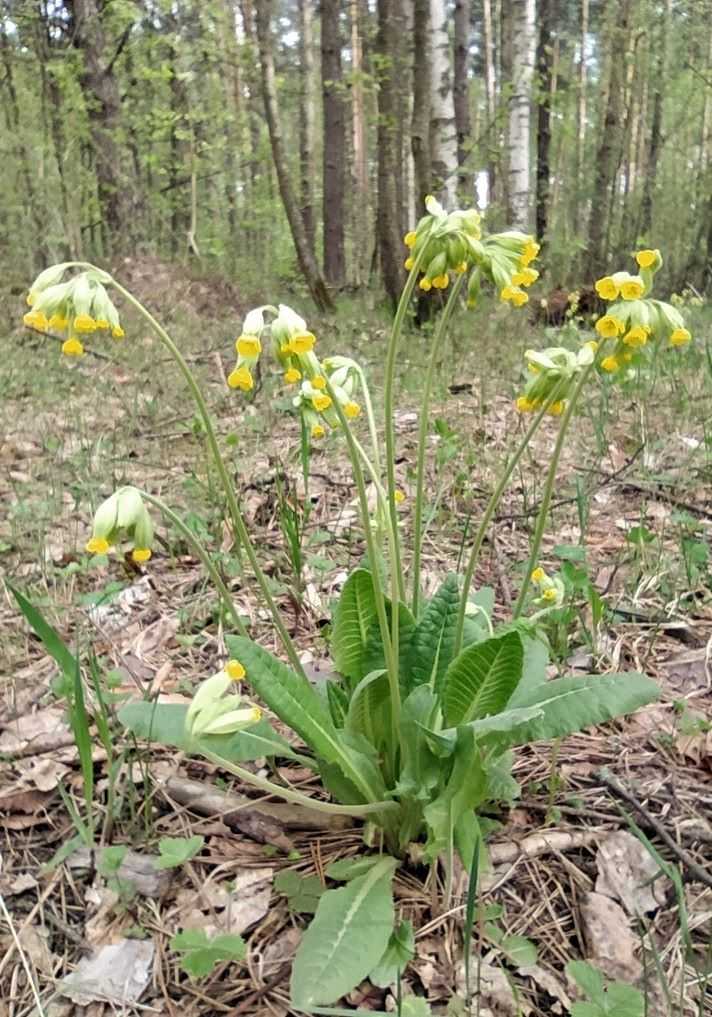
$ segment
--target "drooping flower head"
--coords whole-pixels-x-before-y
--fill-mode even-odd
[[[84,353],[84,339],[96,332],[110,331],[115,339],[123,338],[125,334],[120,322],[118,312],[108,294],[105,283],[111,283],[111,277],[106,273],[94,268],[83,271],[64,281],[64,277],[71,267],[71,263],[63,263],[47,269],[38,276],[32,285],[27,300],[31,310],[24,315],[23,322],[28,327],[42,332],[56,334],[64,338],[62,349],[64,355],[78,357]]]
[[[138,563],[144,563],[151,558],[154,531],[151,517],[139,491],[131,486],[125,486],[115,492],[98,507],[94,517],[92,535],[86,546],[87,553],[96,554],[105,554],[115,545],[125,540],[132,544],[132,559]]]
[[[230,660],[224,668],[200,684],[194,695],[187,712],[185,720],[185,731],[189,738],[200,738],[213,735],[224,735],[236,733],[253,725],[261,719],[261,710],[255,705],[245,701],[242,696],[229,692],[235,681],[245,676],[245,669],[239,661]]]
[[[552,416],[560,416],[564,411],[567,399],[581,371],[593,363],[598,345],[594,342],[588,342],[576,353],[561,347],[548,348],[542,351],[528,350],[524,353],[530,378],[525,387],[524,392],[516,399],[516,407],[521,412],[534,412],[546,407],[548,414]]]

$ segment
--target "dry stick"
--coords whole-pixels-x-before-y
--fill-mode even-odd
[[[601,780],[610,790],[616,796],[625,802],[642,816],[650,827],[670,849],[689,871],[690,875],[707,886],[712,888],[712,873],[702,867],[688,854],[686,850],[680,847],[661,822],[654,817],[635,797],[632,793],[622,786],[608,770],[604,769],[597,774]]]

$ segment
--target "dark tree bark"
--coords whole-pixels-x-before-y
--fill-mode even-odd
[[[316,228],[314,198],[314,189],[316,173],[315,152],[315,116],[313,34],[313,0],[299,0],[298,6],[299,22],[299,136],[300,158],[300,190],[301,212],[309,246],[315,250],[316,236]]]
[[[414,56],[413,67],[413,108],[411,130],[411,145],[414,163],[416,214],[416,220],[424,214],[424,199],[432,190],[431,171],[430,131],[430,82],[431,78],[430,55],[430,7],[429,0],[414,0],[413,41]]]
[[[657,180],[657,166],[662,145],[662,134],[664,91],[667,81],[667,75],[670,23],[672,15],[672,0],[665,0],[661,17],[659,21],[659,32],[657,61],[650,77],[653,89],[653,110],[650,137],[648,149],[648,169],[644,179],[639,235],[648,240],[653,222],[653,209]]]
[[[398,49],[396,7],[397,0],[378,0],[378,27],[375,50],[379,53],[382,70],[379,83],[378,100],[378,184],[377,239],[381,271],[386,292],[390,302],[395,307],[399,297],[403,279],[402,258],[402,243],[398,228],[399,220],[396,186],[396,177],[399,170],[397,162],[395,115],[396,100],[392,60],[392,54]]]
[[[551,110],[553,95],[553,69],[552,32],[557,20],[556,0],[539,0],[539,34],[536,59],[537,85],[538,92],[536,194],[535,223],[536,235],[541,241],[545,238],[548,222],[550,187]]]
[[[323,248],[324,274],[329,283],[336,286],[342,285],[345,278],[344,227],[345,137],[345,111],[343,94],[341,49],[342,45],[340,20],[341,10],[340,0],[321,0],[321,64],[323,107]]]
[[[458,152],[458,189],[467,206],[473,202],[473,174],[466,164],[470,151],[472,130],[469,97],[469,79],[468,72],[470,60],[469,55],[470,33],[470,0],[456,0],[454,24],[454,67],[453,90]]]
[[[108,248],[117,250],[131,243],[133,218],[132,184],[124,172],[125,162],[121,146],[122,124],[120,91],[114,70],[118,40],[113,47],[107,43],[102,16],[97,0],[72,0],[71,6],[74,18],[74,44],[82,53],[80,80],[87,108],[97,184],[98,197]]]
[[[309,246],[302,218],[291,182],[279,115],[275,77],[271,23],[272,18],[273,0],[259,0],[256,10],[256,23],[259,48],[263,98],[273,157],[281,198],[289,224],[300,268],[316,306],[320,311],[333,310],[333,303],[319,271],[313,251]]]

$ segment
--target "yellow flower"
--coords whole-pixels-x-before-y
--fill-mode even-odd
[[[301,372],[297,369],[291,366],[284,374],[284,379],[287,384],[293,384],[299,381],[302,377]]]
[[[361,411],[360,405],[354,401],[348,401],[343,408],[345,416],[350,419],[354,419],[360,415]]]
[[[626,300],[636,300],[643,296],[645,287],[641,279],[633,277],[623,282],[620,288],[620,295]]]
[[[533,362],[528,362],[527,367],[530,372],[534,374],[539,374],[541,371],[541,367]]]
[[[657,258],[657,254],[655,250],[650,249],[646,249],[637,252],[635,256],[638,264],[641,268],[649,268],[654,264]]]
[[[147,562],[152,557],[152,552],[150,548],[144,548],[138,547],[133,549],[131,557],[133,561],[139,564]]]
[[[331,406],[332,402],[331,397],[327,394],[320,394],[322,393],[312,396],[311,401],[314,408],[317,412],[324,412]]]
[[[423,277],[419,283],[419,288],[425,292],[429,292],[432,287],[432,282],[427,277]]]
[[[558,595],[556,589],[552,586],[542,591],[541,596],[543,600],[551,603],[556,601]]]
[[[600,365],[603,370],[609,373],[614,373],[619,369],[620,365],[618,359],[613,355],[603,358]]]
[[[595,329],[603,338],[615,338],[625,330],[625,325],[618,319],[615,316],[606,314],[596,322]]]
[[[467,270],[468,266],[466,261],[462,260],[455,268],[455,271],[459,274],[464,274]]]
[[[72,337],[64,341],[61,349],[63,354],[67,356],[74,356],[78,357],[84,355],[84,349],[83,345],[79,339],[75,337]]]
[[[244,366],[234,368],[226,380],[230,388],[239,389],[246,392],[251,390],[254,386],[254,381],[249,368]]]
[[[624,363],[630,363],[633,359],[633,353],[630,351],[624,351],[622,354],[622,359]]]
[[[397,504],[401,504],[405,502],[406,498],[405,494],[402,490],[396,489],[394,493],[394,499]]]
[[[565,406],[565,402],[560,400],[551,404],[548,408],[547,413],[551,416],[559,416],[563,413]]]
[[[617,282],[610,276],[605,276],[595,282],[595,289],[597,293],[603,300],[610,301],[617,299],[620,291]]]
[[[96,320],[96,326],[97,330],[108,330],[110,326],[108,321],[102,318]]]
[[[68,327],[69,323],[67,318],[59,314],[55,313],[49,318],[48,327],[56,331],[63,331]]]
[[[641,347],[645,345],[648,337],[646,329],[640,325],[635,325],[623,336],[623,342],[627,345],[633,347]]]
[[[255,335],[243,334],[236,340],[236,352],[243,357],[248,358],[258,357],[262,349],[259,337]]]
[[[674,347],[682,346],[688,343],[691,339],[691,334],[686,328],[677,328],[671,333],[669,340],[670,345]]]
[[[531,575],[531,579],[535,584],[539,584],[546,579],[546,574],[543,568],[540,566],[533,570]]]
[[[231,659],[226,664],[224,669],[229,678],[234,681],[238,681],[245,677],[246,672],[244,667],[237,659]]]
[[[505,302],[511,302],[514,306],[519,307],[528,302],[528,295],[522,290],[515,286],[511,285],[504,287],[500,293],[500,299]]]
[[[432,283],[433,287],[440,289],[446,289],[449,283],[449,279],[448,274],[444,273],[433,278]]]
[[[404,237],[404,242],[407,247],[411,248],[415,245],[417,237],[415,231],[408,231]]]
[[[536,259],[540,250],[540,245],[532,239],[529,239],[525,245],[520,258],[520,265],[524,268],[528,266],[530,262]]]
[[[327,383],[326,378],[322,375],[318,375],[311,379],[312,387],[320,391],[324,391],[327,387]]]
[[[299,333],[293,336],[290,342],[291,350],[297,354],[304,354],[309,352],[314,348],[315,342],[315,336],[308,331],[303,333]]]
[[[596,340],[589,340],[582,345],[586,348],[589,348],[594,355],[597,353],[599,345]]]
[[[414,261],[413,257],[409,256],[404,263],[404,267],[408,272],[412,269],[415,262]]]
[[[312,438],[317,439],[322,439],[325,435],[325,428],[320,424],[316,424],[312,426],[311,433]]]
[[[29,291],[26,300],[27,305],[31,307],[33,306],[37,299],[37,295],[34,291]]]
[[[40,311],[29,311],[23,317],[23,322],[25,326],[39,331],[46,331],[49,326],[49,323],[44,313]]]
[[[538,271],[529,267],[525,267],[513,275],[511,280],[512,286],[522,286],[527,287],[532,285],[538,279],[539,275]]]
[[[119,325],[115,325],[112,329],[112,334],[113,338],[118,339],[124,338],[125,334],[123,328]]]
[[[85,549],[89,554],[106,554],[108,551],[110,546],[107,539],[100,537],[92,537],[87,543]]]
[[[95,331],[97,327],[95,320],[89,314],[79,314],[74,320],[74,327],[78,332],[91,333]]]
[[[518,411],[523,413],[532,412],[536,408],[534,403],[524,395],[517,397],[515,405]]]

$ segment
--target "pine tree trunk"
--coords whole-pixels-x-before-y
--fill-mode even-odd
[[[532,86],[535,43],[535,0],[511,0],[512,92],[509,107],[508,143],[509,157],[509,218],[512,225],[525,231],[529,230],[530,212],[530,133]]]
[[[430,126],[432,162],[432,173],[435,189],[448,209],[455,208],[456,202],[458,157],[457,152],[457,135],[453,97],[448,14],[445,0],[430,0],[431,30],[432,36]]]
[[[351,53],[353,78],[352,91],[352,146],[353,150],[352,173],[353,190],[355,199],[352,203],[354,250],[351,261],[353,278],[356,285],[360,286],[367,270],[369,190],[368,183],[368,161],[363,74],[363,33],[360,16],[361,12],[359,0],[350,0],[349,7],[351,34]]]
[[[333,310],[333,303],[320,274],[313,251],[309,246],[301,215],[289,175],[288,165],[278,108],[273,53],[273,45],[271,25],[273,0],[259,0],[256,10],[256,23],[259,51],[263,98],[275,169],[282,201],[289,224],[300,268],[315,304],[320,311]]]
[[[608,0],[606,12],[610,26],[610,65],[606,105],[595,161],[595,173],[588,234],[587,274],[600,275],[607,269],[607,240],[612,213],[615,185],[621,150],[622,101],[626,69],[626,55],[631,17],[631,0]]]
[[[554,94],[554,62],[552,48],[552,31],[557,21],[556,0],[539,0],[539,37],[537,51],[537,69],[538,83],[536,198],[535,225],[536,236],[543,241],[547,232],[550,191],[551,107]]]
[[[345,278],[344,230],[345,140],[345,112],[343,99],[340,16],[341,12],[341,0],[321,0],[321,63],[323,110],[323,243],[324,272],[326,279],[332,285],[341,286]]]
[[[377,238],[379,258],[384,285],[389,300],[394,309],[398,301],[403,280],[402,257],[402,242],[399,232],[399,212],[397,204],[396,177],[399,170],[397,157],[395,119],[396,99],[393,68],[393,55],[398,47],[397,26],[393,0],[378,0],[378,29],[376,41],[376,50],[380,58],[381,71],[378,94],[378,128],[377,132],[378,170]]]
[[[648,171],[645,177],[641,207],[641,217],[639,235],[647,242],[653,224],[653,209],[657,180],[658,161],[662,144],[662,134],[664,91],[667,81],[670,25],[672,16],[672,0],[664,0],[662,16],[659,20],[659,32],[657,65],[650,76],[653,83],[653,111],[648,154]]]
[[[309,246],[314,250],[316,241],[316,233],[314,187],[316,176],[316,161],[315,152],[316,140],[314,78],[313,0],[299,0],[298,5],[299,27],[299,139],[300,161],[300,201],[302,218]]]
[[[581,223],[582,217],[581,213],[585,203],[581,183],[584,176],[586,136],[587,102],[587,60],[586,49],[588,42],[589,18],[589,0],[581,0],[581,14],[579,43],[580,49],[578,64],[576,138],[574,169],[573,176],[575,183],[572,189],[573,207],[573,225],[574,233],[578,233]]]
[[[430,0],[414,0],[413,31],[413,108],[411,126],[411,146],[414,164],[416,220],[424,213],[424,199],[432,191],[431,171],[430,122],[431,37],[430,32]]]
[[[107,46],[102,19],[97,0],[73,0],[74,28],[73,42],[82,55],[80,82],[86,102],[91,143],[93,151],[98,195],[107,247],[116,250],[129,245],[133,230],[133,212],[132,185],[124,173],[125,162],[121,146],[122,124],[120,91],[114,71],[114,55]]]
[[[472,135],[469,94],[470,0],[456,0],[454,23],[454,107],[457,137],[457,147],[459,172],[458,177],[458,186],[461,197],[467,207],[473,203],[473,173],[466,163],[470,154]]]

